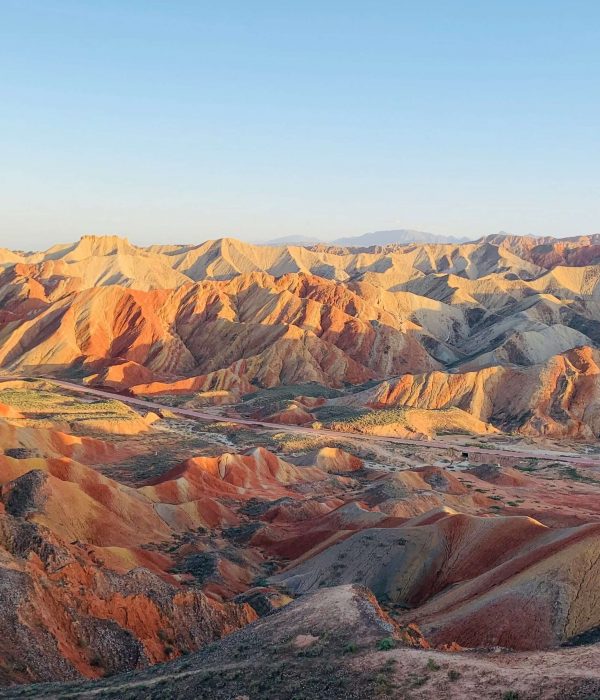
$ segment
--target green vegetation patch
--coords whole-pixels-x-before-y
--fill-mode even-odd
[[[569,466],[561,467],[561,471],[564,476],[569,479],[585,483],[591,483],[596,484],[600,483],[598,480],[584,474],[578,471],[575,467]]]
[[[387,409],[369,410],[360,411],[359,414],[347,419],[338,420],[334,420],[329,423],[327,427],[336,430],[344,432],[367,432],[372,428],[398,423],[405,423],[407,413],[406,409],[400,408],[385,408]]]
[[[324,424],[330,424],[334,422],[344,422],[358,419],[365,415],[368,411],[348,406],[340,405],[328,405],[311,410],[317,419]]]
[[[243,403],[252,403],[256,407],[269,406],[279,401],[289,401],[294,399],[299,396],[306,396],[316,398],[322,397],[327,399],[336,398],[342,396],[343,392],[314,383],[286,385],[265,389],[245,395],[243,398]]]
[[[92,419],[97,420],[124,420],[137,418],[138,414],[130,408],[118,400],[101,400],[85,401],[81,399],[42,389],[28,388],[8,388],[0,390],[0,402],[9,405],[21,412],[34,418],[41,419],[63,420],[67,421]]]

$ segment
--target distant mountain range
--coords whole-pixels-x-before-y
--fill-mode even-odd
[[[264,241],[257,242],[261,245],[271,245],[275,246],[284,245],[293,245],[308,246],[324,242],[324,240],[315,237],[303,236],[296,236],[290,235]]]
[[[460,243],[468,241],[468,237],[457,237],[446,235],[441,235],[410,229],[399,229],[395,230],[384,230],[367,233],[357,236],[343,237],[332,240],[321,239],[307,236],[287,236],[269,240],[264,245],[294,245],[308,246],[320,243],[348,247],[361,247],[380,246],[392,244],[433,243]]]
[[[333,243],[337,245],[346,246],[355,246],[366,247],[376,245],[386,245],[396,243],[404,244],[417,243],[460,243],[469,240],[467,237],[456,237],[445,235],[440,235],[416,230],[404,229],[388,230],[376,231],[353,237],[344,237],[336,239]]]

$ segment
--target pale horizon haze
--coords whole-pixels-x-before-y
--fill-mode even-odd
[[[246,2],[31,0],[2,0],[0,7],[0,248],[41,249],[88,234],[118,234],[137,244],[194,243],[226,235],[257,242],[284,236],[306,236],[329,239],[385,229],[406,228],[472,238],[499,232],[561,236],[600,233],[600,4],[588,1],[470,2]]]

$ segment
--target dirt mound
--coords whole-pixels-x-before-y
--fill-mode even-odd
[[[286,408],[271,414],[265,417],[265,421],[287,425],[304,425],[312,423],[315,419],[314,415],[306,410],[300,403],[292,402]]]
[[[324,447],[317,452],[315,462],[316,466],[325,471],[336,472],[351,472],[359,470],[364,467],[364,463],[362,459],[339,448],[329,447]]]
[[[469,469],[469,473],[481,480],[495,485],[521,487],[531,483],[531,479],[518,470],[510,467],[502,467],[496,464],[491,464],[483,463]]]
[[[258,448],[247,455],[226,453],[218,457],[199,457],[190,459],[139,490],[153,500],[171,503],[180,503],[207,495],[219,497],[234,497],[248,499],[258,495],[268,495],[273,498],[293,495],[292,486],[306,482],[318,482],[326,479],[326,474],[318,468],[300,468],[288,463],[263,448]]]
[[[97,545],[133,546],[167,537],[170,533],[169,528],[156,512],[152,502],[133,489],[101,476],[98,472],[67,458],[55,459],[16,459],[4,457],[2,461],[2,499],[8,512],[16,516],[27,515],[29,520],[41,523],[65,539],[85,541]]]
[[[132,361],[123,361],[109,366],[102,369],[99,373],[90,375],[87,379],[87,383],[107,387],[112,387],[120,389],[126,388],[143,383],[147,383],[153,381],[153,373],[148,369],[139,363]]]
[[[0,445],[11,450],[23,450],[27,454],[42,455],[50,457],[69,457],[81,462],[96,463],[100,461],[113,462],[122,451],[114,444],[102,440],[89,437],[72,435],[57,430],[29,427],[10,423],[0,419]]]
[[[438,467],[430,466],[414,469],[416,474],[420,475],[426,483],[430,485],[436,491],[454,495],[463,495],[468,492],[467,488],[462,484],[456,476],[447,470]]]
[[[255,389],[244,376],[245,364],[240,363],[230,368],[219,370],[203,375],[190,377],[169,382],[158,382],[130,385],[132,394],[139,396],[183,395],[206,394],[220,392],[225,392],[237,398]]]

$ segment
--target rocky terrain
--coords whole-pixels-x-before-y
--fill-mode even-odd
[[[442,651],[427,648],[417,629],[398,626],[381,609],[366,589],[355,586],[340,586],[321,590],[298,599],[276,614],[267,616],[193,655],[133,673],[123,674],[91,683],[50,684],[0,691],[0,698],[122,698],[126,700],[141,698],[182,700],[199,697],[220,700],[243,697],[259,698],[331,698],[335,700],[361,700],[365,698],[397,698],[461,700],[465,698],[531,698],[583,700],[597,696],[600,685],[597,672],[598,652],[595,645],[583,648],[529,653]]]
[[[600,337],[598,236],[559,240],[496,236],[469,243],[396,245],[373,249],[284,246],[254,246],[228,238],[193,246],[155,246],[140,248],[119,237],[89,237],[36,254],[0,250],[0,368],[31,374],[68,374],[99,385],[125,389],[142,396],[185,395],[197,405],[227,405],[263,388],[311,383],[335,389],[367,384],[368,390],[352,397],[351,404],[369,410],[391,405],[436,411],[454,408],[469,415],[446,414],[449,429],[486,433],[490,426],[506,432],[590,439],[598,437],[597,400],[597,348]],[[432,414],[417,418],[424,434],[444,430],[444,421]],[[527,386],[527,396],[514,400],[513,383]],[[313,420],[314,415],[288,416],[292,422]]]
[[[237,698],[501,698],[508,700],[600,697],[597,638],[600,627],[600,462],[595,444],[600,433],[599,238],[539,239],[501,236],[465,243],[379,246],[375,248],[254,246],[227,239],[191,246],[136,247],[120,237],[89,238],[40,253],[0,252],[0,697]],[[78,386],[110,392],[76,393]]]

